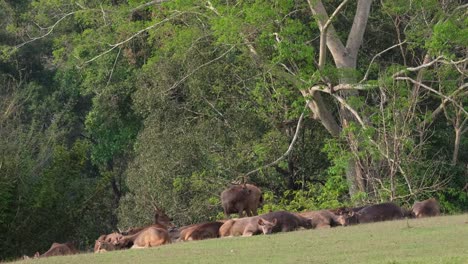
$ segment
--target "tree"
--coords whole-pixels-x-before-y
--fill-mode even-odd
[[[331,135],[337,138],[341,135],[345,135],[348,151],[352,154],[346,169],[346,173],[352,195],[359,191],[368,192],[366,180],[375,176],[366,174],[375,169],[382,157],[398,168],[398,173],[405,179],[409,192],[413,193],[408,175],[400,164],[383,151],[382,145],[374,139],[370,141],[379,153],[380,157],[369,163],[360,161],[357,155],[362,149],[359,138],[352,130],[353,123],[367,129],[372,127],[362,110],[352,105],[361,100],[363,95],[370,94],[366,89],[375,88],[376,75],[370,81],[368,69],[363,80],[357,84],[357,76],[364,71],[366,67],[357,68],[358,56],[371,10],[372,1],[358,1],[354,7],[347,0],[339,3],[330,2],[327,7],[320,1],[301,3],[276,3],[272,5],[264,1],[256,1],[233,6],[228,3],[220,2],[199,3],[195,5],[170,1],[164,4],[169,12],[162,11],[159,1],[142,2],[137,0],[130,9],[124,6],[118,6],[124,12],[130,10],[133,18],[137,17],[137,21],[149,21],[133,34],[126,32],[130,36],[121,41],[116,41],[109,48],[101,46],[101,51],[93,54],[91,58],[84,60],[84,63],[94,62],[110,52],[122,47],[161,26],[193,16],[197,17],[208,26],[218,43],[235,44],[236,49],[249,55],[254,65],[263,72],[270,74],[276,80],[281,80],[290,88],[300,91],[303,97],[310,101],[309,106],[313,113],[313,117],[321,122]],[[404,47],[406,32],[401,32],[402,23],[412,24],[418,29],[421,18],[413,14],[413,10],[422,10],[423,14],[435,15],[429,30],[448,12],[439,15],[434,10],[439,4],[435,2],[425,6],[418,2],[413,6],[382,5],[374,4],[379,19],[384,20],[380,28],[384,28],[393,23],[398,42],[390,47],[377,47],[372,50],[379,50],[378,56],[397,48],[401,50],[401,57],[393,61],[410,69]],[[167,91],[172,91],[201,69],[229,54],[233,47],[211,61],[197,67],[174,83]],[[318,45],[318,62],[314,65],[313,43],[305,40],[313,38],[314,34],[319,34],[320,38]],[[453,1],[444,6],[444,10],[460,10],[464,7]],[[82,12],[94,13],[100,9],[80,5],[81,9],[67,13]],[[307,28],[311,21],[310,13],[314,16],[318,28]],[[157,10],[153,22],[149,17],[148,10]],[[333,61],[327,64],[327,47],[330,51]],[[340,26],[335,30],[334,20],[340,20]],[[335,10],[329,17],[326,8]],[[373,63],[375,58],[367,60]],[[346,46],[342,40],[346,38]]]

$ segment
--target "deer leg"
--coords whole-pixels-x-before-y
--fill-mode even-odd
[[[251,211],[250,207],[247,207],[245,211],[246,211],[247,216],[251,217],[252,215],[252,209]]]
[[[252,213],[254,216],[258,215],[257,208],[254,208],[252,211]]]
[[[239,216],[239,218],[241,218],[245,215],[243,214],[244,212],[244,205],[239,203],[237,205],[236,203],[236,208],[238,212]]]
[[[223,206],[224,213],[225,217],[225,219],[229,219],[229,215],[227,210],[227,206]]]
[[[253,232],[249,231],[245,231],[242,236],[244,237],[248,237],[253,236]]]

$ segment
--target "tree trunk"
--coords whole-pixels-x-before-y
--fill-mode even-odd
[[[455,138],[454,149],[452,163],[454,165],[456,165],[458,161],[458,156],[460,143],[461,137],[461,129],[459,128],[455,128]]]
[[[462,135],[468,131],[468,128],[466,128],[466,125],[468,121],[468,118],[464,118],[464,116],[461,110],[457,108],[455,117],[452,121],[455,133],[454,151],[453,153],[452,164],[455,165],[458,163],[459,150],[460,146],[461,140]]]
[[[352,26],[345,46],[337,35],[325,8],[321,0],[308,0],[309,6],[319,25],[321,32],[321,38],[325,38],[327,48],[329,49],[337,68],[343,70],[340,80],[340,84],[349,84],[356,83],[356,78],[348,74],[356,69],[358,52],[362,42],[370,11],[372,0],[359,0],[357,4],[356,11]],[[337,121],[330,115],[326,116],[330,111],[328,106],[324,104],[322,99],[314,94],[310,93],[306,94],[303,91],[303,95],[313,95],[313,101],[309,106],[316,116],[333,136],[339,135],[342,129],[348,127],[351,122],[355,121],[355,118],[351,112],[343,107],[340,107],[340,120],[341,128]],[[365,191],[365,187],[363,174],[359,165],[359,161],[352,158],[349,162],[346,171],[346,178],[349,184],[349,192],[352,197],[357,191]],[[358,139],[350,133],[347,136],[349,147],[356,146],[355,152],[359,144]],[[343,91],[339,93],[344,99],[358,95],[357,91]],[[324,50],[325,46],[321,46],[320,54],[327,54]],[[339,6],[333,14],[332,19],[339,11]],[[335,126],[329,126],[334,123],[338,124]],[[320,61],[325,61],[323,56]],[[321,68],[325,65],[318,65]]]
[[[114,196],[115,208],[119,207],[118,206],[122,195],[121,188],[117,182],[116,176],[116,172],[114,170],[114,164],[113,160],[109,160],[107,164],[107,171],[112,174],[110,181],[111,186]]]
[[[349,184],[350,184],[349,191],[350,196],[354,195],[358,192],[366,192],[366,187],[364,181],[364,174],[359,165],[359,161],[355,154],[354,157],[350,158],[346,172],[346,177]],[[356,69],[356,58],[348,57],[345,54],[344,60],[337,62],[337,67],[343,71],[342,76],[340,79],[340,84],[351,84],[356,83],[356,78],[348,75],[348,73]],[[342,105],[339,110],[340,114],[340,120],[343,129],[347,129],[350,125],[351,122],[357,123],[355,116],[347,109]],[[353,132],[347,132],[346,139],[351,152],[358,153],[359,149],[359,139],[355,136]],[[355,96],[359,96],[358,91],[354,91],[340,91],[341,96],[346,99]]]
[[[350,185],[349,190],[349,194],[352,196],[359,192],[365,192],[366,188],[364,180],[364,174],[359,165],[359,161],[355,154],[354,157],[350,158],[346,172],[346,176],[347,180]],[[348,110],[341,106],[340,110],[341,122],[344,129],[348,128],[351,122],[356,122],[354,116]],[[351,132],[347,132],[346,139],[351,152],[357,153],[359,150],[359,139]],[[355,95],[354,93],[352,94],[347,93],[342,95],[345,99]],[[350,83],[349,80],[345,83]]]

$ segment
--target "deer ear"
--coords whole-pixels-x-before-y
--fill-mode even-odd
[[[276,225],[277,223],[277,219],[275,217],[272,222],[273,222],[273,225]]]
[[[259,218],[258,223],[259,225],[263,226],[264,224],[264,222],[262,218]]]
[[[348,213],[348,216],[352,217],[353,215],[354,217],[355,213],[356,212],[352,211]]]

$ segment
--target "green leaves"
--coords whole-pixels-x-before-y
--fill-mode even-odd
[[[113,159],[113,157],[123,154],[131,148],[133,141],[136,137],[140,126],[139,118],[132,112],[130,97],[132,92],[131,88],[123,86],[117,87],[112,86],[113,89],[106,90],[99,97],[95,97],[93,106],[93,110],[89,112],[85,122],[87,129],[92,137],[99,143],[93,147],[93,160],[99,164],[104,164]]]
[[[216,37],[218,44],[238,44],[243,42],[241,34],[242,32],[242,20],[234,16],[223,16],[221,17],[217,17],[211,20],[212,25],[211,26],[213,31],[213,35]]]
[[[445,21],[442,21],[434,25],[433,32],[432,36],[426,44],[426,46],[432,54],[443,54],[450,58],[454,57],[453,52],[456,52],[455,47],[464,47],[468,46],[468,19],[465,19],[457,21],[453,19],[449,19]]]

